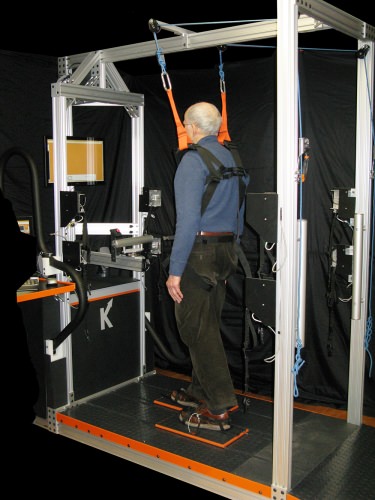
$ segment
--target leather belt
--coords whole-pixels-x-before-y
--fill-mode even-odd
[[[201,231],[197,233],[197,235],[195,241],[198,242],[206,244],[209,243],[224,243],[233,242],[234,240],[234,233],[230,232],[211,232]]]
[[[210,237],[215,236],[233,236],[233,233],[231,232],[215,232],[199,231],[198,233],[197,231],[197,236],[206,236]]]

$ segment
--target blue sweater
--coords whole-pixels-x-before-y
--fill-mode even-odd
[[[232,232],[238,237],[242,234],[244,221],[244,202],[239,213],[239,193],[238,184],[239,178],[236,176],[220,181],[203,215],[201,215],[202,198],[206,187],[206,179],[209,174],[209,170],[197,151],[189,150],[184,155],[177,169],[174,182],[176,213],[176,226],[174,240],[170,259],[169,274],[177,276],[182,276],[194,243],[197,232],[201,231],[222,232]],[[216,136],[208,136],[201,139],[198,144],[212,152],[225,167],[236,167],[231,151],[219,143]],[[243,178],[248,185],[249,177]]]

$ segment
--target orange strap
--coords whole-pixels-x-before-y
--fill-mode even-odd
[[[187,149],[189,144],[193,143],[192,142],[189,137],[184,126],[179,117],[172,93],[172,89],[166,89],[167,94],[175,121],[178,139],[178,149],[181,150]],[[222,108],[222,121],[218,137],[219,142],[223,144],[226,141],[231,141],[227,125],[227,117],[226,96],[226,92],[221,92]]]
[[[176,126],[178,139],[178,149],[181,150],[187,149],[188,145],[192,141],[188,137],[186,130],[181,121],[179,117],[173,97],[172,90],[167,88],[166,90],[172,110]]]
[[[226,96],[226,92],[221,92],[222,110],[222,121],[218,137],[219,142],[222,144],[226,141],[231,141],[231,139],[228,131],[227,122],[227,117]]]

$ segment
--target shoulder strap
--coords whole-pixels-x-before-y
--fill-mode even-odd
[[[189,149],[196,150],[199,154],[206,165],[210,173],[206,180],[208,184],[203,197],[202,201],[201,214],[204,213],[215,191],[218,184],[223,178],[223,171],[224,167],[215,156],[210,151],[203,147],[196,144],[191,144],[193,145],[189,145]],[[217,168],[214,167],[215,163],[219,167]]]
[[[195,144],[189,145],[189,149],[196,150],[200,155],[202,159],[205,163],[210,173],[206,180],[208,184],[202,200],[202,204],[201,213],[203,214],[207,207],[216,189],[218,184],[222,179],[229,178],[237,175],[239,184],[239,207],[241,207],[245,195],[246,185],[242,178],[248,174],[242,166],[241,159],[237,147],[228,141],[225,141],[223,145],[232,152],[236,166],[228,168],[223,166],[223,165],[211,151],[199,145]],[[215,164],[218,168],[214,168]]]

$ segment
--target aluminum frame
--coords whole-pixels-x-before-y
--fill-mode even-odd
[[[205,48],[227,43],[236,43],[277,37],[278,62],[277,119],[277,188],[279,200],[278,255],[279,268],[276,291],[276,347],[274,409],[272,499],[282,500],[291,486],[293,407],[293,390],[292,365],[296,338],[297,250],[297,186],[295,174],[298,168],[297,85],[297,45],[298,33],[311,32],[333,28],[358,40],[358,48],[369,47],[369,65],[365,72],[364,65],[358,64],[356,183],[356,211],[363,219],[363,238],[362,242],[364,270],[361,289],[361,315],[351,321],[351,340],[348,409],[348,421],[361,426],[363,398],[365,315],[367,311],[369,277],[368,272],[370,242],[371,186],[372,167],[371,112],[369,101],[374,102],[374,50],[375,28],[321,0],[277,0],[278,17],[277,21],[268,21],[197,33],[180,30],[173,30],[177,37],[160,40],[160,46],[164,53],[183,52]],[[134,121],[132,133],[133,177],[133,216],[141,235],[143,226],[142,215],[138,213],[138,196],[143,184],[143,97],[129,92],[113,65],[115,62],[155,56],[154,42],[145,42],[59,58],[59,83],[52,85],[53,112],[53,135],[56,146],[54,162],[58,171],[55,184],[55,220],[57,229],[60,221],[59,190],[67,190],[65,145],[66,135],[72,135],[71,105],[80,102],[94,101],[125,106]],[[176,470],[153,463],[152,468],[200,486],[199,480],[187,471]],[[239,491],[234,493],[224,484],[207,484],[203,480],[202,487],[220,494],[227,494],[229,498],[242,498]],[[131,460],[150,467],[149,460],[142,457],[127,457]],[[68,312],[62,311],[62,327],[68,320]],[[56,240],[57,255],[61,255],[61,243]],[[140,316],[144,319],[144,297],[141,304]],[[144,324],[141,322],[141,341],[143,346]],[[262,498],[249,492],[246,498]],[[69,356],[69,346],[64,353]],[[86,86],[79,85],[86,80]],[[288,295],[281,292],[288,289]]]

